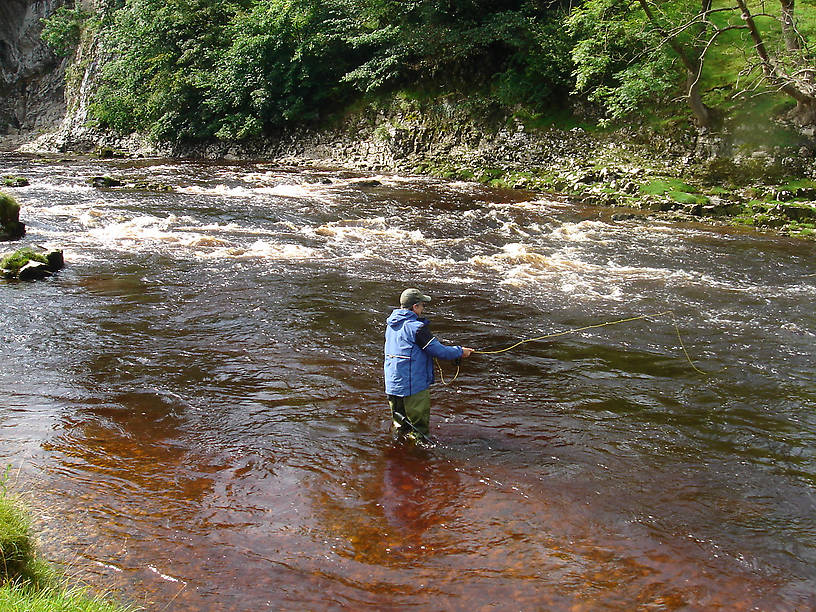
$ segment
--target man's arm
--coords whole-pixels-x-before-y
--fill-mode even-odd
[[[455,346],[453,347],[442,344],[436,337],[432,335],[427,324],[421,327],[417,332],[415,339],[415,343],[423,350],[427,352],[434,357],[445,360],[453,361],[462,357],[469,357],[474,350],[470,348]]]

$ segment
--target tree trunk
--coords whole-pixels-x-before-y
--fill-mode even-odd
[[[795,0],[780,0],[781,8],[781,19],[782,27],[786,48],[789,52],[797,52],[801,50],[801,43],[795,27],[794,16]]]
[[[780,71],[769,55],[763,39],[757,27],[752,14],[748,8],[745,0],[735,0],[738,6],[754,43],[754,48],[761,61],[763,72],[770,83],[784,93],[795,99],[799,105],[814,106],[816,99],[801,87],[785,73]],[[790,0],[791,8],[794,0]]]
[[[697,51],[692,48],[693,56],[689,54],[678,42],[675,37],[666,32],[654,15],[647,0],[638,0],[647,17],[655,28],[666,40],[671,48],[679,57],[687,71],[686,95],[689,106],[699,124],[703,127],[711,127],[713,120],[712,110],[703,102],[699,85],[702,68],[702,59]],[[711,9],[711,0],[702,0],[702,9],[704,13]]]
[[[698,72],[689,72],[687,78],[687,101],[697,121],[701,127],[711,127],[713,123],[713,111],[703,101],[701,95],[700,81]]]

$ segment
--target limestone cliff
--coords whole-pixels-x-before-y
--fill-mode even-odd
[[[64,90],[66,60],[57,57],[41,40],[42,19],[50,16],[65,0],[3,0],[0,4],[0,135],[26,137],[32,133],[52,128],[62,120],[66,109]]]

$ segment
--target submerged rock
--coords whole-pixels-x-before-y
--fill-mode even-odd
[[[126,182],[122,180],[108,176],[95,176],[87,180],[95,187],[103,189],[122,187],[121,188],[139,191],[174,192],[173,186],[164,183],[147,181]]]
[[[105,188],[118,187],[123,185],[124,183],[119,180],[109,176],[97,176],[89,178],[89,181],[94,187],[99,188]]]
[[[145,191],[171,192],[174,191],[172,186],[162,183],[157,183],[145,181],[138,181],[131,184],[127,184],[126,187],[136,190]]]

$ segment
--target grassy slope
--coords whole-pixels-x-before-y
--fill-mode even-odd
[[[20,502],[5,491],[4,483],[0,482],[0,612],[125,612],[129,609],[88,593],[87,589],[67,586],[48,565],[37,558],[29,520]]]

